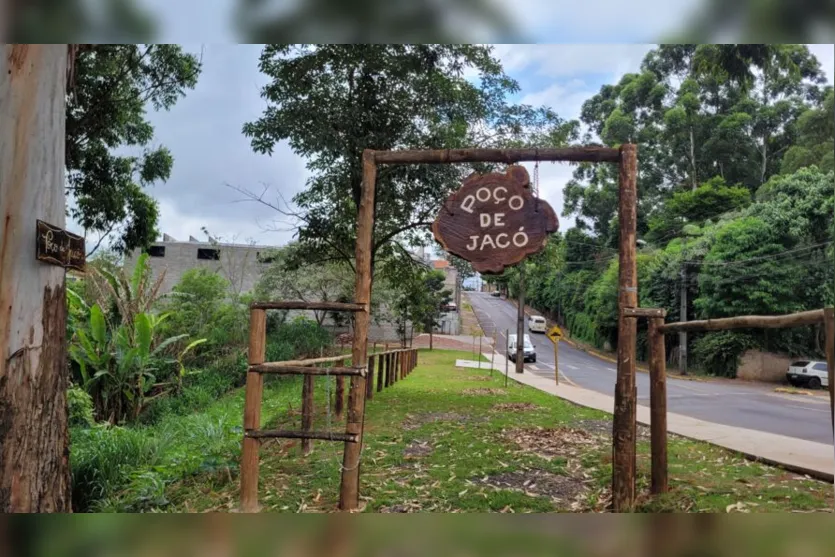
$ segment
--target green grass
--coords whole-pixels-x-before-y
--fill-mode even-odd
[[[611,416],[597,411],[581,408],[531,388],[511,382],[505,390],[502,377],[485,370],[453,368],[455,358],[470,359],[466,352],[421,351],[419,367],[406,379],[379,393],[368,403],[361,478],[361,499],[365,512],[514,512],[603,511],[608,507],[611,476]],[[638,510],[653,512],[688,511],[725,511],[730,506],[748,512],[832,509],[832,486],[747,460],[729,451],[672,436],[669,447],[671,493],[659,498],[649,497],[649,445],[645,431],[638,445]],[[259,497],[265,511],[324,512],[336,510],[340,477],[342,444],[314,440],[314,453],[303,459],[297,442],[271,441],[262,446]],[[235,431],[235,439],[217,455],[229,467],[199,471],[166,485],[167,511],[212,511],[237,509],[239,481],[233,461],[239,457],[240,433]],[[299,415],[286,409],[289,403],[297,410],[300,397],[297,389],[265,390],[264,424],[298,430]],[[344,425],[326,412],[324,380],[318,379],[316,429],[342,430]],[[221,401],[215,411],[225,417],[227,426],[240,423],[243,401],[241,392]],[[204,458],[211,435],[200,435],[183,447],[183,458],[193,451]],[[526,405],[521,411],[496,404]]]
[[[71,432],[71,462],[73,473],[73,502],[76,511],[131,512],[168,509],[169,504],[167,493],[169,484],[196,475],[204,479],[219,477],[230,482],[240,458],[244,389],[237,389],[192,414],[165,413],[153,425],[126,427],[99,425],[89,428],[73,428]],[[266,422],[300,404],[301,382],[299,378],[275,380],[265,383],[262,419]]]

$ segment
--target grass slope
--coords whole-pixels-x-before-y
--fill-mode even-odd
[[[361,496],[365,512],[514,512],[605,511],[610,503],[611,459],[611,415],[581,408],[534,389],[511,382],[507,389],[497,372],[492,379],[488,370],[454,369],[455,358],[468,358],[463,352],[437,351],[420,353],[420,364],[410,377],[375,395],[367,407],[365,445],[362,457]],[[648,494],[649,470],[649,437],[647,429],[639,428],[638,463],[638,510],[653,512],[686,511],[755,512],[832,509],[832,485],[743,459],[739,455],[702,443],[671,437],[669,447],[671,493],[653,500]],[[302,458],[296,441],[270,441],[261,448],[260,501],[265,511],[328,512],[336,510],[343,444],[316,441],[312,455]],[[188,511],[235,510],[238,503],[238,480],[235,470],[224,472],[198,473],[167,488],[167,497],[173,504],[165,510]],[[269,399],[277,394],[265,391],[265,403],[274,411],[268,425],[299,429],[298,411],[274,412],[289,400],[282,394],[279,405]],[[318,379],[316,429],[343,430],[343,423],[324,410],[327,393],[324,380]],[[242,403],[240,395],[226,402]]]

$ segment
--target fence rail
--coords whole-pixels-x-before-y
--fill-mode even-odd
[[[348,422],[353,418],[362,424],[365,407],[364,401],[373,399],[375,370],[377,374],[377,391],[393,385],[413,371],[417,364],[417,349],[397,349],[368,354],[360,366],[346,366],[345,362],[352,359],[353,353],[334,356],[277,362],[265,362],[266,330],[266,309],[328,309],[346,311],[365,310],[360,304],[331,304],[296,302],[264,302],[252,304],[250,312],[250,338],[244,413],[244,434],[240,473],[241,477],[240,503],[242,512],[258,511],[258,490],[260,459],[259,451],[262,440],[275,438],[300,439],[302,455],[311,453],[312,440],[338,441],[345,443],[345,454],[362,443],[362,429],[349,431],[350,423],[346,423],[346,432],[313,431],[315,379],[319,378],[328,381],[334,376],[334,399],[325,404],[333,404],[334,416],[340,420],[345,412],[345,376],[350,378]],[[260,428],[264,374],[303,376],[301,429],[297,431]],[[362,397],[359,417],[351,413],[358,397]],[[343,473],[341,492],[345,489],[346,475]]]
[[[784,328],[823,324],[826,338],[825,343],[828,373],[831,421],[835,430],[835,309],[827,308],[783,315],[767,316],[741,316],[725,318],[664,324],[665,310],[659,309],[626,307],[621,311],[624,318],[648,318],[649,368],[650,378],[651,454],[651,493],[656,494],[665,493],[668,489],[667,450],[667,403],[665,334],[681,331],[710,331],[746,328]]]

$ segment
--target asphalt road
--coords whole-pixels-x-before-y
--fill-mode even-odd
[[[724,382],[700,382],[669,378],[667,383],[668,411],[711,422],[762,431],[828,444],[833,444],[828,397],[775,394],[773,385]],[[566,380],[581,387],[614,396],[616,365],[561,342],[559,348],[560,381]],[[505,331],[509,329],[511,335],[516,333],[516,307],[505,299],[492,297],[487,293],[468,292],[467,295],[486,335],[497,334],[498,353],[504,354],[506,343]],[[527,321],[525,329],[537,351],[537,362],[525,364],[526,372],[553,378],[553,345],[545,335],[527,331]],[[638,403],[649,407],[649,374],[638,372],[637,377]]]

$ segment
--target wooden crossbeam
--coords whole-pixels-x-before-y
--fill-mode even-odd
[[[245,437],[254,439],[277,438],[300,439],[307,439],[326,440],[342,442],[356,443],[358,440],[358,435],[345,433],[322,431],[301,431],[279,430],[249,430],[245,432]]]
[[[326,367],[322,368],[296,365],[283,365],[285,362],[269,362],[261,364],[250,366],[249,371],[260,373],[264,373],[278,375],[304,375],[327,376],[366,376],[366,368],[344,367]]]
[[[660,308],[623,308],[623,316],[629,318],[654,318],[658,317],[662,318],[666,317],[666,309]]]
[[[287,301],[269,301],[267,302],[254,302],[250,305],[250,309],[303,310],[349,311],[365,311],[365,305],[353,303],[325,302]]]
[[[784,315],[770,316],[742,316],[714,319],[670,323],[660,326],[659,330],[664,333],[684,331],[708,331],[747,328],[785,328],[824,323],[824,310],[820,309]]]
[[[621,157],[619,149],[593,146],[589,147],[580,146],[576,147],[552,148],[490,149],[442,149],[373,151],[374,162],[378,164],[434,164],[480,162],[514,163],[524,161],[602,162],[619,162]]]

